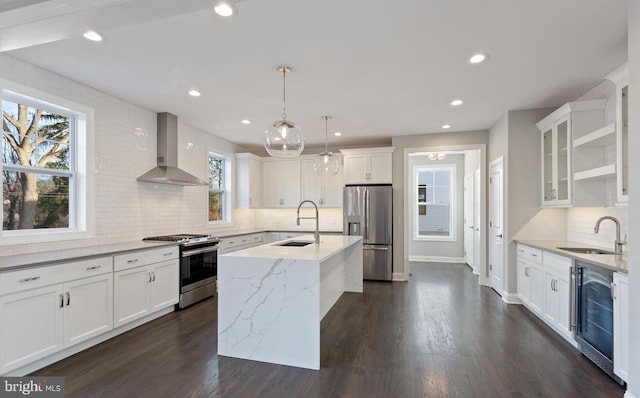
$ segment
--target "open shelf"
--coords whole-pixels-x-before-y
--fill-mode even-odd
[[[592,179],[590,180],[597,179],[606,178],[606,177],[615,175],[615,164],[609,164],[604,166],[582,171],[574,173],[573,180],[578,181]]]
[[[615,144],[616,137],[615,134],[615,123],[612,123],[585,135],[581,137],[574,139],[573,144],[574,148],[585,146],[605,146]]]

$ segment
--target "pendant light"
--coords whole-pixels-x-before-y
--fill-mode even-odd
[[[328,142],[327,138],[328,134],[328,120],[332,116],[323,116],[325,123],[325,151],[319,154],[316,158],[314,162],[314,169],[317,175],[324,175],[328,176],[335,175],[339,172],[340,165],[338,157],[331,152],[328,151]]]
[[[283,75],[283,106],[282,119],[275,122],[269,129],[265,130],[265,138],[264,147],[271,157],[298,157],[304,148],[304,138],[302,130],[293,122],[287,120],[286,107],[286,74],[291,72],[291,68],[283,64],[276,70]]]

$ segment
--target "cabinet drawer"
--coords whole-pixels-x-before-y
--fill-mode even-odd
[[[573,262],[572,258],[559,255],[545,251],[543,254],[543,262],[545,267],[554,267],[559,271],[563,271],[572,267]]]
[[[528,260],[533,262],[537,264],[541,264],[543,255],[542,250],[530,247],[530,246],[519,244],[517,246],[517,255]]]
[[[118,271],[146,265],[168,260],[176,259],[179,255],[179,250],[178,246],[168,246],[166,247],[148,250],[137,251],[121,255],[114,256],[114,270]]]
[[[113,272],[113,258],[110,256],[101,258],[92,259],[41,267],[32,268],[0,274],[0,295],[4,295],[65,282],[108,273]]]

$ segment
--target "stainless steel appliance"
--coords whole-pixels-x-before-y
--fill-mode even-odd
[[[344,213],[343,230],[345,235],[358,235],[363,237],[363,278],[369,280],[383,280],[388,281],[392,280],[392,185],[361,185],[359,186],[345,186],[343,208]]]
[[[181,309],[209,297],[214,296],[216,291],[215,286],[217,275],[217,255],[219,239],[210,235],[186,234],[178,234],[176,235],[158,236],[145,238],[142,240],[153,241],[168,241],[175,242],[179,245],[180,259],[180,298],[176,308]]]
[[[623,381],[613,373],[613,298],[612,293],[613,271],[591,264],[576,261],[576,282],[577,302],[576,321],[577,325],[576,332],[576,339],[581,352],[621,385]]]

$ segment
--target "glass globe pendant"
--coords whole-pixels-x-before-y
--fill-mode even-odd
[[[265,131],[265,138],[264,147],[271,157],[298,157],[304,148],[304,138],[302,130],[296,124],[291,121],[287,120],[286,107],[286,76],[291,70],[288,66],[284,65],[277,68],[277,71],[283,75],[283,106],[282,119],[274,122],[272,126]]]
[[[314,162],[314,169],[317,175],[322,175],[329,176],[336,175],[340,168],[340,163],[338,157],[333,153],[328,151],[327,130],[328,132],[328,120],[332,116],[322,116],[325,120],[325,151],[319,154],[316,158]]]

